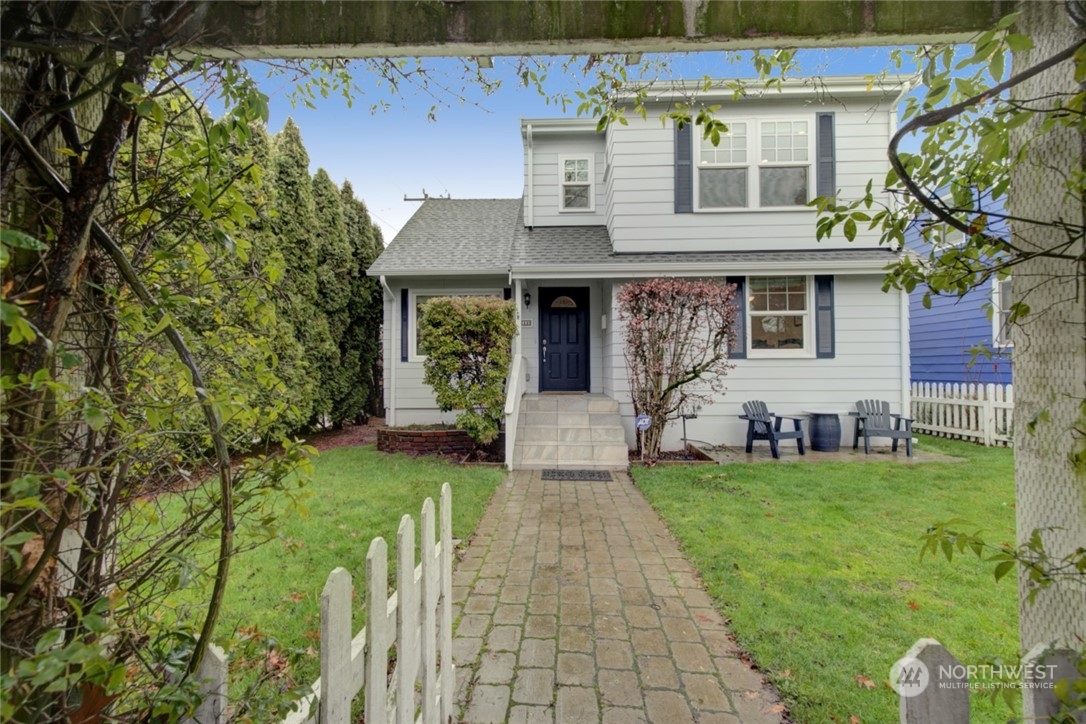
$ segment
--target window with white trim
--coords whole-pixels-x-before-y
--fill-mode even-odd
[[[410,340],[409,357],[411,361],[422,361],[426,356],[421,352],[419,323],[422,305],[432,299],[440,297],[465,296],[491,296],[501,298],[504,292],[499,289],[489,289],[487,290],[412,290],[410,294],[409,317]]]
[[[1012,299],[1011,286],[1012,280],[1011,276],[1001,280],[993,280],[993,312],[992,316],[993,326],[993,338],[995,347],[1004,348],[1013,346],[1013,340],[1011,336],[1012,326],[1010,322]]]
[[[593,156],[563,156],[559,158],[560,189],[559,204],[559,212],[593,212],[595,204]]]
[[[746,325],[749,344],[750,356],[813,356],[812,331],[813,326],[810,276],[776,276],[772,277],[749,277],[747,286]]]
[[[812,196],[811,187],[813,176],[811,160],[813,156],[811,122],[807,118],[773,120],[726,121],[727,131],[720,133],[717,146],[700,134],[692,134],[697,140],[697,172],[696,176],[698,209],[704,211],[752,208],[775,208],[804,207]]]

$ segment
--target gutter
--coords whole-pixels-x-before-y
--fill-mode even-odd
[[[820,270],[837,274],[868,274],[884,272],[889,259],[874,261],[792,261],[754,265],[742,265],[734,263],[723,266],[714,266],[703,263],[662,263],[654,265],[645,263],[623,264],[612,264],[556,265],[525,266],[514,269],[511,273],[513,279],[540,278],[559,274],[566,278],[595,278],[650,277],[663,275],[682,276],[708,276],[773,273],[807,275]]]
[[[389,389],[385,391],[388,402],[386,406],[386,425],[391,427],[396,425],[395,412],[396,371],[398,364],[391,353],[388,360]],[[385,275],[381,274],[379,278],[380,285],[390,301],[395,304],[396,298],[388,284]],[[390,324],[390,342],[397,342],[391,338],[399,326]],[[389,350],[383,350],[383,353],[397,348],[397,344],[389,344]]]

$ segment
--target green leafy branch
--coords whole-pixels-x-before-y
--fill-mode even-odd
[[[1039,593],[1060,581],[1067,581],[1080,586],[1086,594],[1086,547],[1081,546],[1064,556],[1057,558],[1047,552],[1041,535],[1046,531],[1059,530],[1055,528],[1034,529],[1024,543],[1014,546],[1009,543],[995,545],[986,541],[980,528],[971,534],[962,529],[972,523],[961,518],[931,525],[920,538],[923,542],[920,553],[921,561],[927,556],[941,553],[951,562],[955,553],[972,552],[978,559],[995,564],[994,575],[997,582],[1020,565],[1028,591],[1028,600],[1032,604]]]

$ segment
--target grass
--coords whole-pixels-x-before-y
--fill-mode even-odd
[[[390,588],[395,586],[395,538],[401,517],[407,513],[415,519],[417,536],[421,505],[427,496],[439,502],[441,484],[449,481],[453,492],[453,538],[470,537],[505,471],[491,467],[456,466],[440,460],[378,453],[373,446],[337,448],[321,454],[314,462],[305,517],[295,514],[282,520],[278,539],[240,554],[232,560],[229,583],[215,639],[224,644],[237,631],[273,636],[280,650],[297,654],[290,675],[297,685],[307,684],[319,676],[319,619],[320,595],[330,571],[341,565],[353,575],[356,591],[352,630],[358,631],[365,623],[363,582],[365,559],[372,539],[381,535],[388,543]],[[232,692],[247,678],[245,672],[231,672]],[[209,543],[206,554],[213,555],[214,549]],[[234,661],[243,668],[245,661]]]
[[[964,458],[963,462],[905,465],[889,461],[634,468],[635,481],[681,543],[744,648],[779,689],[797,722],[897,721],[897,696],[888,686],[889,668],[920,637],[936,638],[965,664],[979,664],[986,655],[1015,661],[1018,650],[1017,597],[1013,575],[995,583],[992,565],[969,555],[919,559],[920,537],[931,524],[959,517],[973,521],[993,544],[1014,540],[1014,452],[925,437],[921,447]],[[973,722],[1005,721],[1014,714],[1004,703],[973,694]]]

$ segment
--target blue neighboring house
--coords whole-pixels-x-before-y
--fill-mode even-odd
[[[972,290],[962,297],[932,295],[930,308],[924,308],[922,300],[927,288],[919,285],[910,296],[910,339],[911,381],[920,382],[1012,384],[1012,344],[1007,333],[1006,317],[1009,306],[1011,278],[1001,281],[994,280],[985,287]],[[961,242],[963,234],[955,231],[943,235],[942,229],[927,229],[928,240],[923,232],[931,223],[921,220],[914,223],[906,236],[906,246],[924,258],[928,257],[932,243],[949,246]],[[977,346],[990,350],[991,356],[972,353]],[[990,316],[989,305],[995,310]]]

